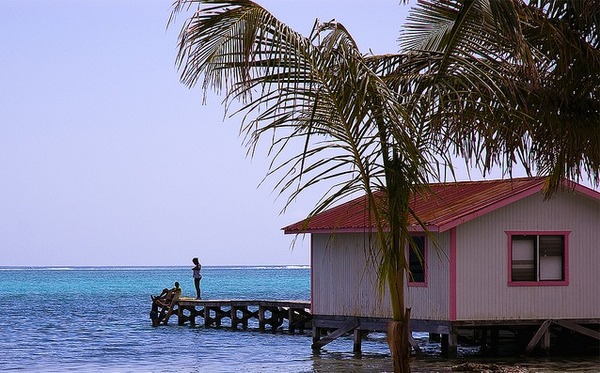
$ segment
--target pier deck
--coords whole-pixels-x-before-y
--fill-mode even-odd
[[[173,314],[177,316],[179,326],[188,323],[193,326],[200,323],[206,326],[224,326],[236,329],[240,327],[245,329],[253,324],[258,326],[261,331],[281,329],[293,334],[297,331],[301,333],[311,328],[312,315],[310,311],[311,303],[307,301],[289,300],[198,300],[193,298],[181,297],[175,303]],[[196,322],[199,317],[200,322]],[[168,319],[163,323],[167,323]]]

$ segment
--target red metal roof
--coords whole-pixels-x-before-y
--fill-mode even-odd
[[[442,232],[501,207],[536,193],[541,192],[545,179],[541,177],[532,177],[502,180],[468,181],[429,184],[430,190],[426,195],[412,196],[410,205],[420,219],[427,225],[429,230]],[[374,229],[374,225],[367,212],[366,196],[362,196],[318,214],[308,221],[301,221],[283,228],[285,233],[350,232],[362,232]],[[564,185],[600,201],[600,193],[571,182],[565,182]],[[409,224],[416,230],[421,230],[419,224],[411,217]]]

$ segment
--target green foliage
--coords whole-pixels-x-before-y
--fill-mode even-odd
[[[378,251],[370,253],[379,261],[380,286],[389,286],[395,321],[405,317],[403,287],[407,268],[405,246],[411,241],[407,224],[410,214],[427,230],[410,208],[409,197],[425,190],[428,181],[438,179],[441,167],[451,166],[455,155],[480,168],[485,174],[498,167],[509,175],[514,165],[523,165],[528,172],[548,177],[548,197],[559,186],[562,178],[578,180],[585,174],[597,186],[600,182],[600,7],[596,1],[560,0],[420,0],[413,8],[399,39],[402,53],[390,55],[362,55],[348,31],[339,23],[316,23],[309,38],[298,34],[257,4],[246,0],[180,0],[175,3],[172,15],[194,10],[181,29],[177,61],[183,83],[191,87],[200,84],[203,90],[224,94],[226,107],[237,101],[242,105],[236,112],[244,115],[241,126],[250,156],[262,141],[266,141],[272,161],[268,176],[278,176],[277,191],[287,196],[288,204],[310,187],[324,183],[331,186],[307,219],[356,193],[367,195],[370,216],[377,231]]]
[[[415,123],[401,92],[389,85],[381,71],[373,68],[374,57],[362,55],[343,25],[336,23],[316,23],[310,36],[305,37],[295,32],[258,5],[248,1],[203,1],[199,11],[189,18],[182,28],[178,61],[184,83],[192,87],[201,81],[203,89],[224,92],[226,104],[241,100],[243,106],[238,110],[246,115],[241,128],[246,137],[249,151],[253,155],[260,140],[268,139],[273,162],[268,175],[282,175],[277,184],[280,193],[287,194],[289,204],[301,193],[315,184],[329,183],[332,187],[310,214],[308,218],[357,193],[368,195],[370,211],[377,229],[381,248],[391,247],[387,223],[401,219],[402,223],[394,224],[404,236],[408,235],[406,202],[399,203],[395,197],[385,199],[391,204],[377,202],[374,192],[383,191],[385,196],[401,191],[404,201],[413,192],[420,190],[431,176],[431,142],[423,138],[433,133],[421,123]],[[406,266],[402,247],[397,243],[384,252],[380,278],[385,279],[391,271],[402,271]],[[388,56],[383,64],[401,66],[402,56]],[[180,11],[183,6],[193,2],[178,2],[175,12]],[[290,156],[285,150],[290,148],[302,150]],[[403,188],[388,188],[392,181]]]
[[[403,50],[425,58],[428,62],[422,61],[419,87],[413,89],[434,100],[424,100],[423,119],[435,121],[436,133],[445,135],[455,152],[467,161],[476,163],[485,173],[497,166],[510,174],[514,164],[524,166],[529,172],[548,177],[548,195],[559,186],[562,178],[578,180],[586,176],[597,186],[600,181],[600,43],[600,7],[597,2],[576,0],[532,0],[528,2],[499,0],[440,0],[436,1],[419,1],[412,11],[400,39]]]

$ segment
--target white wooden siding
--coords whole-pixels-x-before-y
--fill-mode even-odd
[[[369,242],[366,235],[356,233],[331,235],[325,234],[312,234],[312,305],[314,314],[372,317],[392,317],[389,300],[389,293],[385,292],[383,297],[379,297],[377,274],[377,259],[369,257]],[[432,319],[447,320],[449,310],[448,283],[449,256],[448,252],[449,234],[444,234],[436,238],[441,251],[436,250],[429,239],[428,249],[427,276],[428,287],[408,287],[406,291],[406,305],[412,308],[411,315],[413,319]]]
[[[360,234],[312,234],[312,310],[313,314],[376,317],[386,317],[392,314],[387,295],[379,297],[377,290],[377,279],[375,263],[369,259],[369,243],[366,235]]]
[[[437,248],[431,239],[427,239],[428,244],[427,249],[427,287],[408,286],[405,296],[407,307],[411,307],[411,317],[414,319],[445,320],[449,320],[449,262],[450,258],[449,247],[449,233],[442,234],[434,234],[434,239],[437,243]]]

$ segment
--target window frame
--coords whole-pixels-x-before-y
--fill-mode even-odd
[[[427,287],[428,285],[428,239],[426,234],[411,234],[411,237],[422,237],[423,241],[423,249],[422,257],[423,261],[422,265],[423,271],[423,281],[415,281],[411,280],[410,273],[407,272],[407,286],[412,287]],[[412,249],[411,250],[410,245],[407,241],[406,245],[407,249],[407,263],[410,270],[410,261]]]
[[[506,231],[507,236],[508,258],[507,262],[508,286],[513,286],[517,287],[524,286],[536,286],[569,286],[569,239],[570,231]],[[562,236],[564,245],[563,250],[563,260],[562,264],[563,276],[563,280],[546,280],[524,281],[513,281],[512,278],[513,237],[516,236]],[[536,262],[539,262],[539,248],[534,255]],[[536,278],[539,278],[539,266],[536,265]]]

